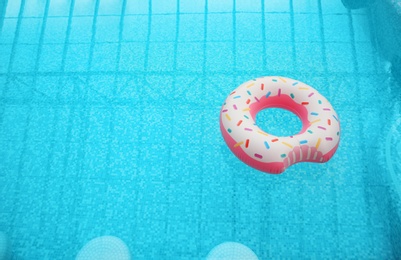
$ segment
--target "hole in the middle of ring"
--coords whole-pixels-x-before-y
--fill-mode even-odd
[[[267,133],[277,136],[283,137],[284,136],[289,136],[298,134],[302,128],[302,123],[299,117],[295,114],[287,110],[279,108],[267,108],[260,111],[256,114],[256,123],[258,127]]]

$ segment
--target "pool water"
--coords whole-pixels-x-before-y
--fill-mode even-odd
[[[244,244],[261,259],[398,259],[401,255],[400,197],[401,193],[401,89],[391,77],[387,64],[372,43],[369,15],[363,10],[346,10],[340,0],[221,0],[217,1],[205,0],[83,0],[3,0],[0,5],[0,230],[10,237],[13,259],[73,259],[87,242],[99,236],[116,236],[126,243],[134,259],[204,259],[213,248],[227,241]],[[312,86],[328,99],[340,117],[342,133],[340,145],[334,157],[325,164],[303,163],[292,166],[280,175],[264,174],[240,162],[226,146],[219,130],[219,113],[226,96],[241,83],[264,75],[279,75],[296,79]],[[293,115],[266,109],[257,120],[273,119],[260,124],[272,131],[298,131],[301,122]]]

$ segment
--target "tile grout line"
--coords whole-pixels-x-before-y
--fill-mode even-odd
[[[206,75],[207,53],[207,35],[208,29],[207,31],[208,22],[207,24],[208,18],[208,1],[210,0],[205,0],[204,12],[203,16],[204,20],[203,23],[204,32],[203,39],[203,49],[202,74],[201,72],[202,78],[201,83],[203,88],[206,84]],[[203,193],[204,189],[203,184],[204,180],[203,176],[204,170],[202,166],[200,185],[200,190],[198,210],[198,219],[199,221],[197,226],[199,231],[200,237],[198,244],[198,251],[201,252],[203,243],[202,243],[204,235],[204,233],[202,227],[203,216],[202,212],[203,204]],[[204,119],[203,115],[201,115],[202,121],[201,125],[201,129],[203,130],[204,128]],[[204,155],[205,154],[201,153],[201,158],[202,164],[200,165],[203,165],[204,159]],[[202,130],[201,132],[201,137],[203,141],[203,139],[204,135]],[[197,78],[199,77],[198,75]]]
[[[96,43],[96,32],[97,18],[100,2],[100,0],[96,0],[95,7],[92,24],[91,36],[91,40],[89,52],[89,56],[86,70],[83,74],[84,78],[83,82],[85,87],[81,90],[82,92],[82,99],[84,102],[82,105],[80,113],[80,118],[82,119],[81,126],[81,133],[80,131],[81,139],[81,146],[79,150],[80,156],[79,155],[80,161],[80,168],[77,172],[81,174],[80,176],[81,181],[90,177],[83,178],[83,171],[85,164],[85,159],[86,151],[87,147],[86,142],[88,138],[89,131],[88,126],[89,128],[90,108],[87,104],[88,98],[88,94],[91,82],[91,76],[90,72],[92,68],[93,56],[94,50]]]
[[[0,75],[5,75],[6,77],[5,87],[3,89],[1,95],[1,99],[0,101],[5,102],[9,87],[12,75],[11,73],[15,57],[16,47],[18,44],[19,37],[21,29],[21,25],[23,17],[23,13],[25,6],[25,0],[21,0],[20,8],[17,22],[13,41],[8,65],[6,73],[1,73]],[[0,127],[2,126],[4,118],[5,110],[5,106],[1,106],[0,115]]]
[[[290,19],[291,37],[291,42],[292,50],[291,48],[292,59],[292,63],[295,71],[297,71],[299,70],[297,62],[296,40],[295,33],[295,16],[294,11],[293,0],[289,0],[290,10],[289,15],[290,13]]]
[[[372,8],[367,8],[367,11],[365,8],[365,19],[369,20],[368,21],[369,35],[369,40],[368,42],[371,46],[372,47],[371,52],[372,57],[374,66],[374,70],[375,72],[379,72],[380,71],[379,67],[379,63],[378,58],[374,50],[377,48],[376,36],[375,27],[373,21],[373,15],[371,9]]]
[[[34,72],[31,89],[28,91],[30,92],[29,97],[26,98],[23,103],[27,106],[27,116],[24,123],[24,128],[22,142],[22,148],[19,159],[18,164],[18,179],[21,179],[24,166],[24,159],[27,149],[28,145],[29,127],[31,121],[32,113],[32,103],[35,87],[36,89],[38,75],[37,74],[39,67],[40,58],[41,54],[41,50],[43,43],[44,35],[46,27],[47,17],[49,7],[50,3],[50,0],[47,0],[45,6],[44,15],[42,19],[42,25],[36,54]],[[41,198],[41,202],[43,203],[45,197],[47,180],[45,180],[44,191],[40,194]],[[16,216],[14,216],[13,223],[15,225]],[[41,212],[39,222],[43,217]],[[21,7],[22,9],[22,2]]]
[[[69,7],[69,13],[63,49],[61,64],[61,75],[59,75],[59,85],[63,87],[66,81],[64,73],[68,50],[69,45],[69,41],[71,32],[72,20],[75,4],[75,0],[71,0]],[[67,169],[68,161],[71,149],[72,128],[74,112],[70,112],[76,110],[75,106],[72,107],[68,116],[67,125],[66,135],[65,139],[66,145],[65,152],[63,156],[62,170],[61,175],[64,178],[68,178],[67,173]],[[63,209],[64,203],[63,196],[68,188],[64,186],[60,189],[58,201],[59,201],[59,207]],[[58,121],[59,121],[59,117],[58,113],[55,113],[53,126],[55,129]],[[60,102],[61,87],[57,93],[56,102]],[[73,200],[77,202],[77,196],[75,191]],[[73,235],[70,235],[69,240],[72,241],[73,239]],[[52,133],[53,138],[54,140],[56,133]],[[56,109],[60,109],[62,108],[56,105]],[[49,158],[49,165],[51,162],[51,158]],[[75,87],[74,88],[74,92],[76,92]],[[60,218],[60,215],[57,216]],[[63,106],[66,107],[66,105]],[[75,213],[75,207],[74,210]]]
[[[95,45],[96,35],[97,15],[99,10],[100,0],[96,0],[95,7],[92,24],[91,41],[87,66],[86,70],[83,74],[83,79],[77,78],[83,86],[82,89],[74,88],[77,95],[81,95],[80,98],[83,102],[79,108],[80,130],[80,144],[77,152],[78,156],[76,173],[75,177],[79,184],[76,190],[76,194],[74,211],[74,215],[78,215],[77,214],[78,209],[82,202],[82,196],[80,196],[84,191],[85,184],[90,177],[84,175],[85,171],[85,164],[87,148],[87,141],[89,133],[88,124],[89,126],[90,112],[90,107],[87,102],[88,100],[88,95],[91,76],[90,74],[93,58],[93,54]],[[75,230],[74,231],[75,235],[78,234],[79,229],[79,225],[78,220],[74,226]],[[102,214],[103,210],[98,213]]]
[[[42,76],[60,76],[64,75],[71,76],[83,76],[88,75],[92,76],[107,75],[113,75],[117,72],[113,71],[95,71],[93,70],[89,72],[38,72],[37,75]],[[120,70],[117,74],[124,75],[128,75],[130,76],[135,75],[137,76],[141,75],[152,76],[156,75],[171,76],[174,74],[170,71],[153,71],[149,72],[141,71],[126,71]],[[249,71],[244,71],[238,70],[235,72],[219,71],[215,71],[205,72],[206,75],[211,76],[232,76],[236,75],[245,76],[249,75]],[[353,72],[331,72],[326,75],[331,76],[349,77],[353,75]],[[204,72],[194,71],[178,72],[180,76],[197,75],[202,76]],[[13,73],[7,74],[10,76],[34,76],[35,73],[28,72],[26,73]],[[325,75],[323,72],[305,72],[304,74],[308,76],[316,75],[314,76],[324,77]],[[385,76],[389,74],[385,73],[367,73],[359,72],[360,75],[369,76],[375,76],[380,75]],[[275,70],[275,72],[289,74],[294,70]],[[252,72],[263,73],[263,70],[254,70]],[[0,73],[0,77],[1,76],[7,75]]]
[[[127,0],[123,0],[120,17],[119,26],[119,39],[117,47],[117,55],[113,83],[112,100],[114,100],[117,93],[118,84],[119,76],[118,72],[120,68],[121,49],[124,27],[124,23]],[[108,151],[106,156],[107,168],[107,173],[108,177],[111,177],[110,172],[111,174],[111,161],[112,145],[115,132],[114,120],[116,116],[116,104],[113,102],[111,102],[107,105],[110,105],[110,109],[109,132],[109,141],[107,142],[108,146]]]
[[[124,27],[125,13],[127,4],[127,0],[123,0],[119,24],[119,39],[117,49],[117,54],[113,84],[114,87],[112,93],[112,98],[114,101],[117,94],[118,90],[119,75],[117,72],[119,71],[120,67],[121,50],[123,35]],[[116,113],[117,107],[115,102],[110,102],[110,109],[109,132],[109,141],[107,142],[108,146],[107,150],[108,150],[106,157],[107,167],[107,176],[111,179],[112,166],[111,159],[112,149],[112,145],[114,140],[115,130],[114,121],[116,117]]]
[[[56,125],[53,123],[53,127],[50,140],[48,140],[49,148],[47,159],[46,170],[47,174],[44,177],[44,184],[45,188],[42,195],[42,202],[46,202],[49,194],[48,189],[49,191],[49,186],[51,171],[50,172],[51,164],[51,159],[53,154],[55,143],[54,137],[56,129]],[[34,69],[36,75],[39,70],[40,60],[43,48],[43,44],[47,23],[48,16],[50,5],[50,0],[47,0],[46,2],[44,14],[39,43],[39,46],[37,52],[37,56],[35,64],[35,68]],[[40,226],[45,227],[45,215],[42,209],[40,220]],[[38,75],[34,76],[33,88],[33,92],[37,86]],[[32,110],[33,102],[29,102],[30,111]],[[30,124],[30,117],[26,125],[27,130]],[[54,118],[57,116],[55,115],[52,117]],[[52,106],[53,112],[54,110]],[[28,136],[28,129],[27,134]]]
[[[144,65],[145,71],[148,69],[149,62],[149,58],[150,40],[151,34],[152,16],[152,0],[148,0],[149,5],[148,10],[148,30],[146,38],[145,57]]]
[[[323,75],[327,75],[328,73],[327,55],[326,57],[327,50],[326,47],[326,42],[324,30],[324,25],[323,10],[321,0],[318,0],[319,19],[319,24],[320,24],[319,28],[320,32],[320,42],[322,55],[323,61],[324,67],[323,65],[324,70]],[[325,77],[325,81],[327,82],[327,77]]]
[[[20,10],[19,11],[18,20],[15,33],[9,61],[8,68],[7,76],[5,86],[2,93],[2,102],[3,100],[2,110],[0,116],[0,126],[1,128],[4,118],[5,110],[5,106],[4,104],[6,99],[6,95],[8,91],[8,87],[11,81],[10,76],[12,65],[14,61],[16,48],[19,37],[25,4],[25,0],[21,0]],[[13,205],[18,205],[20,192],[21,186],[20,188],[21,173],[18,164],[17,174],[17,178],[16,176],[17,181],[14,193],[13,200]],[[15,223],[17,218],[16,216],[18,212],[16,206],[14,206],[11,211],[12,213],[10,223],[12,223],[12,227],[14,227],[16,223]],[[22,159],[22,150],[19,155],[20,157],[20,162]]]
[[[233,67],[234,75],[237,70],[237,62],[236,53],[237,49],[236,38],[236,28],[237,24],[236,17],[236,0],[232,0],[233,2],[232,18],[233,34],[232,45],[233,51],[232,49],[233,55]]]
[[[150,39],[151,35],[152,15],[153,9],[152,0],[148,0],[148,11],[147,28],[146,43],[144,56],[144,69],[146,72],[149,66],[149,59]],[[142,146],[144,144],[141,138],[142,136],[142,126],[141,126],[138,132],[138,152],[136,156],[136,161],[139,162],[141,161],[142,153],[142,149],[139,149],[139,146]],[[143,92],[144,92],[143,88],[149,86],[147,86],[147,82],[146,75],[141,74],[137,76],[140,77],[143,87],[139,88],[138,90],[139,96],[143,96]],[[140,219],[139,215],[141,210],[142,205],[140,204],[138,199],[137,203],[138,202],[139,207],[136,213],[136,215],[135,220]],[[140,121],[143,125],[143,113],[139,113],[138,118],[139,116],[139,123]],[[144,107],[143,104],[143,98],[138,101],[140,108]],[[138,227],[140,223],[138,221],[134,221],[135,225],[135,227]],[[130,80],[134,76],[132,73],[127,74],[130,75]]]
[[[328,75],[330,75],[328,68],[327,60],[326,39],[324,29],[324,22],[323,13],[322,0],[317,0],[318,6],[319,21],[320,27],[319,25],[320,33],[321,49],[324,67],[322,68],[324,68],[322,76],[323,77],[325,82],[328,82]],[[331,182],[330,185],[333,191],[333,195],[335,203],[334,202],[335,216],[335,224],[334,231],[336,239],[336,246],[335,244],[336,250],[335,255],[338,255],[339,242],[340,242],[339,234],[339,230],[338,225],[339,227],[338,214],[338,199],[336,185],[334,182]],[[330,88],[328,88],[328,92],[331,93]]]
[[[0,31],[1,33],[3,28],[5,17],[7,5],[7,1],[5,0],[1,2],[0,3]]]
[[[350,10],[348,10],[348,20],[349,32],[350,36],[351,50],[353,58],[353,62],[354,72],[353,70],[354,75],[357,74],[359,74],[359,65],[357,59],[357,53],[355,43],[355,33],[353,27],[353,18],[352,14]]]
[[[61,66],[61,73],[64,73],[65,71],[65,64],[70,42],[69,43],[71,33],[72,21],[75,3],[75,0],[71,0],[70,8],[69,13],[67,24],[66,34],[64,44],[62,57]]]
[[[59,76],[64,78],[65,76],[65,65],[68,49],[71,30],[72,19],[75,6],[75,0],[72,0],[70,6],[68,22],[65,39],[63,53],[62,60],[61,73]],[[67,143],[66,152],[64,156],[63,171],[64,177],[66,177],[68,156],[66,156],[70,153],[71,145],[72,132],[73,112],[70,111],[69,117],[68,118],[66,140]],[[75,106],[72,106],[72,111],[75,111]],[[74,93],[76,88],[74,85]],[[72,73],[70,76],[74,76]],[[57,101],[60,102],[59,98]]]
[[[237,11],[238,14],[260,14],[260,12],[252,11]],[[199,12],[181,12],[182,15],[201,15],[205,13]],[[126,14],[127,17],[138,16],[147,16],[147,14],[145,13],[133,13],[131,14]],[[210,14],[230,14],[233,12],[225,11],[211,11]],[[176,14],[174,13],[155,13],[154,16],[173,16]],[[290,14],[290,10],[289,12],[283,11],[270,11],[269,14]],[[52,18],[68,18],[68,16],[66,15],[50,15],[47,17]],[[98,15],[98,17],[117,17],[120,15],[112,14],[100,14],[102,15]],[[318,12],[313,12],[301,11],[297,13],[300,14],[318,14]],[[84,14],[79,14],[74,16],[75,17],[88,17],[88,18],[92,17],[92,15]],[[345,16],[348,14],[341,12],[333,12],[332,15],[341,15]],[[42,18],[41,16],[26,16],[25,18],[29,19]],[[16,19],[19,17],[17,16],[11,16],[7,17],[3,17],[6,19]]]
[[[96,37],[97,27],[96,29],[97,24],[98,14],[99,10],[100,0],[96,0],[94,13],[92,25],[91,34],[91,40],[89,53],[89,57],[86,71],[88,72],[91,71],[92,67],[94,49],[96,44]]]
[[[262,42],[262,49],[263,53],[262,56],[263,62],[262,60],[263,71],[267,71],[267,48],[266,44],[267,40],[266,33],[266,27],[265,4],[265,0],[262,0],[261,3],[261,18]],[[263,75],[265,75],[264,73]]]
[[[262,26],[263,56],[263,70],[267,72],[268,71],[267,54],[267,48],[266,44],[267,40],[266,31],[266,25],[265,4],[265,0],[262,0],[261,3],[262,22]],[[262,228],[259,234],[260,238],[265,234],[267,235],[267,240],[269,241],[270,240],[271,232],[269,232],[271,227],[269,221],[266,221],[262,226]],[[264,207],[269,208],[271,204],[271,193],[270,189],[271,188],[267,189],[267,195],[261,203],[260,210],[262,211]],[[263,244],[263,239],[260,239],[258,244],[259,248],[259,252],[262,252]],[[262,223],[263,219],[263,214],[261,214],[260,220]],[[267,216],[270,216],[270,212],[268,210],[267,212]],[[265,254],[270,257],[269,253]],[[267,74],[262,74],[265,75]]]
[[[237,195],[238,190],[238,185],[236,181],[235,174],[236,173],[232,173],[232,179],[231,179],[233,195],[231,199],[231,209],[233,212],[232,216],[233,220],[232,226],[233,228],[232,233],[233,231],[233,238],[235,242],[237,239],[237,226],[238,222],[236,212],[235,210],[238,198]],[[233,81],[236,82],[237,78],[237,69],[236,48],[237,50],[236,41],[236,22],[237,24],[236,17],[236,0],[233,0],[232,20],[233,30],[233,44],[232,49],[233,47],[233,69],[234,73],[233,77]]]
[[[271,43],[277,43],[286,44],[293,43],[295,40],[284,40],[282,41],[273,39],[269,40],[266,39],[266,42]],[[253,40],[248,39],[244,40],[237,41],[243,43],[259,43],[263,44],[264,40]],[[97,44],[117,44],[120,42],[117,40],[112,40],[108,41],[98,41]],[[122,43],[146,43],[146,40],[123,40]],[[203,43],[203,40],[186,40],[184,41],[178,40],[179,43]],[[232,40],[210,40],[209,43],[232,43]],[[152,43],[174,43],[174,40],[152,40]],[[320,43],[320,41],[316,40],[307,41],[305,40],[301,40],[297,43]],[[326,41],[326,43],[349,43],[349,41],[331,40],[330,41]],[[78,41],[70,43],[76,45],[88,45],[89,43],[85,41],[79,42]],[[33,43],[22,43],[19,45],[28,46],[33,46],[37,44]],[[61,43],[56,42],[54,43],[45,43],[49,46],[56,45],[60,45]],[[0,46],[8,46],[12,44],[6,43],[0,43]],[[370,43],[370,41],[362,41],[362,43]],[[4,72],[0,73],[4,75]]]
[[[356,44],[354,28],[353,13],[348,9],[348,21],[349,29],[351,44],[352,45],[351,49],[353,60],[355,84],[356,84],[356,92],[358,97],[361,98],[361,92],[359,87],[361,79],[359,73],[360,69],[359,64],[357,58]],[[368,213],[371,206],[370,200],[365,198],[369,198],[369,188],[370,190],[369,183],[363,182],[362,187],[365,196],[364,200],[366,213],[367,211]],[[371,214],[367,214],[367,222],[366,224],[369,228],[368,232],[372,235],[372,225],[369,223],[372,223],[371,218]],[[366,150],[367,151],[365,142],[361,143],[363,153],[367,154]],[[363,125],[359,130],[362,135],[366,135]],[[370,247],[372,248],[374,247],[374,243],[372,239],[370,239],[369,242],[371,244]],[[364,158],[369,158],[368,154],[366,157]]]
[[[167,199],[166,220],[165,230],[166,238],[166,244],[170,244],[171,240],[169,237],[169,229],[170,227],[169,220],[171,212],[170,211],[171,199],[172,201],[171,192],[171,164],[167,169],[166,175],[167,187],[167,194],[168,192]],[[175,29],[176,27],[173,55],[173,71],[177,71],[177,55],[178,45],[180,17],[180,0],[176,0],[176,22]],[[171,108],[169,112],[171,117],[170,122],[172,126],[169,133],[170,137],[169,139],[167,152],[169,159],[171,159],[172,153],[172,146],[173,126],[175,122],[175,117],[174,108]],[[177,76],[173,76],[173,80],[172,85],[175,89],[177,82]]]

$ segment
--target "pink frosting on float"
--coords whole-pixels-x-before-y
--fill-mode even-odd
[[[313,162],[322,163],[328,161],[336,151],[339,143],[340,124],[336,113],[329,102],[313,88],[301,82],[292,79],[274,76],[255,79],[242,84],[229,95],[223,105],[220,116],[220,126],[223,137],[230,149],[241,161],[258,170],[270,173],[280,173],[290,166],[299,162]],[[302,128],[299,133],[291,136],[275,136],[265,132],[257,126],[255,118],[258,112],[264,109],[273,107],[285,109],[297,115],[302,120]]]
[[[281,162],[275,162],[267,163],[261,162],[250,157],[240,147],[234,148],[236,141],[234,140],[223,126],[223,125],[220,113],[220,126],[223,137],[231,151],[243,162],[252,167],[261,171],[276,174],[282,173],[285,169],[294,164],[301,162],[308,162],[323,163],[328,161],[334,154],[338,147],[338,143],[334,148],[324,155],[315,148],[307,145],[303,145],[294,147],[291,152],[289,152],[285,159]],[[294,138],[304,133],[310,127],[310,123],[308,119],[308,111],[304,106],[295,102],[287,95],[280,95],[267,97],[262,97],[259,101],[250,105],[250,113],[255,122],[257,113],[264,109],[271,108],[280,108],[288,110],[295,114],[301,119],[302,125],[302,129]]]
[[[233,148],[236,142],[230,135],[224,127],[221,121],[221,116],[220,118],[220,128],[224,139],[231,151],[242,161],[248,165],[258,170],[275,174],[282,173],[285,169],[287,167],[285,167],[283,162],[279,162],[265,163],[255,160],[248,156],[241,148],[237,149],[238,148]]]
[[[224,139],[230,149],[241,161],[250,166],[258,170],[274,174],[279,174],[285,171],[285,169],[294,164],[301,162],[308,162],[323,163],[328,161],[334,154],[338,147],[338,143],[334,148],[324,155],[319,152],[318,153],[316,148],[305,145],[294,147],[293,151],[289,155],[283,162],[278,162],[264,163],[256,160],[250,157],[240,148],[233,148],[236,142],[230,135],[224,127],[221,121],[221,116],[220,119],[220,128]],[[291,162],[292,154],[293,152],[296,156],[296,160]],[[310,148],[311,150],[310,155],[310,159],[305,158]],[[300,161],[301,152],[304,158]],[[315,158],[314,155],[317,151],[317,156]]]

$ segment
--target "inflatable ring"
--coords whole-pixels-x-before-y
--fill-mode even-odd
[[[245,82],[229,95],[222,107],[220,115],[220,128],[224,139],[231,151],[242,161],[252,167],[264,172],[273,173],[281,173],[290,166],[299,162],[315,162],[322,163],[328,161],[334,154],[337,149],[340,138],[340,123],[336,113],[327,99],[311,87],[301,82],[292,79],[281,77],[264,77]],[[301,119],[302,125],[301,131],[294,136],[282,137],[272,135],[260,129],[256,124],[255,119],[258,112],[266,108],[281,108],[291,111]]]

